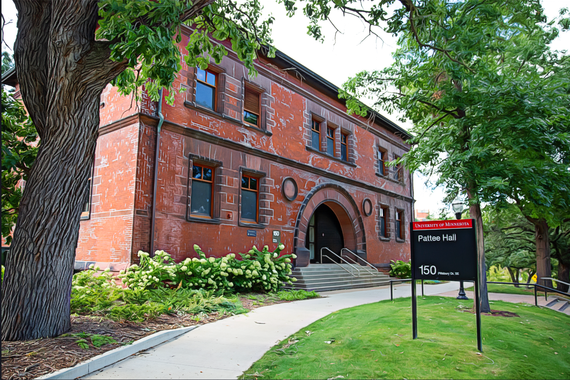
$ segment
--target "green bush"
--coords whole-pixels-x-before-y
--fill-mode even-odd
[[[290,262],[294,255],[278,256],[285,246],[281,245],[273,252],[269,252],[267,246],[260,251],[254,246],[247,254],[240,254],[241,260],[236,259],[236,255],[232,253],[220,258],[206,257],[199,247],[194,245],[198,258],[188,259],[176,264],[169,254],[158,250],[152,259],[146,252],[139,252],[140,264],[131,266],[119,275],[124,286],[118,285],[117,280],[108,269],[102,271],[97,267],[92,266],[87,270],[74,275],[72,284],[71,313],[86,315],[99,315],[115,320],[143,321],[167,313],[185,313],[198,314],[215,312],[237,314],[246,312],[237,296],[223,296],[236,292],[277,292],[283,282],[291,283],[292,279],[287,276],[292,272]],[[280,298],[298,299],[307,298],[319,295],[306,293],[285,294],[278,293]]]
[[[103,316],[118,321],[130,321],[141,322],[145,320],[155,318],[162,314],[183,313],[198,314],[216,312],[234,314],[238,314],[246,312],[237,298],[214,295],[213,291],[190,289],[172,289],[168,288],[146,289],[134,289],[124,288],[116,284],[115,279],[109,272],[99,272],[99,268],[94,267],[74,275],[72,286],[71,305],[71,312],[75,314]]]
[[[401,279],[407,278],[411,278],[411,263],[409,262],[405,262],[401,260],[396,260],[398,261],[391,260],[391,262],[390,267],[391,267],[389,275],[392,277],[403,278]]]
[[[273,252],[269,252],[267,245],[260,251],[255,246],[246,254],[240,254],[241,260],[236,258],[236,254],[232,253],[220,258],[212,257],[207,258],[198,245],[193,246],[199,257],[186,259],[179,263],[175,263],[171,256],[163,251],[157,251],[152,259],[148,253],[139,250],[140,264],[131,266],[125,271],[121,271],[119,276],[125,285],[131,289],[155,289],[165,287],[174,288],[197,289],[236,292],[259,291],[265,292],[278,291],[283,283],[290,283],[295,280],[288,276],[291,272],[291,258],[295,258],[295,255],[279,255],[284,248],[282,244]]]

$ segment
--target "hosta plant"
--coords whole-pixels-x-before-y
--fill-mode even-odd
[[[266,245],[261,251],[254,246],[247,254],[238,254],[230,253],[222,257],[207,257],[198,245],[193,245],[198,257],[188,258],[179,263],[175,263],[171,256],[163,251],[156,251],[154,258],[145,252],[139,251],[140,263],[129,267],[126,271],[121,271],[119,276],[127,287],[134,289],[154,289],[162,287],[214,290],[236,292],[259,291],[266,292],[279,290],[282,283],[290,283],[296,280],[288,276],[291,272],[291,259],[297,257],[293,255],[279,255],[285,246],[281,243],[275,251],[271,252]]]
[[[401,260],[391,260],[391,262],[390,267],[391,267],[389,275],[392,277],[396,277],[402,279],[403,279],[411,278],[411,263],[409,262],[405,262]]]

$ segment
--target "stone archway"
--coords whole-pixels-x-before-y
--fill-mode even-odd
[[[334,213],[340,224],[344,240],[344,246],[365,258],[366,252],[366,241],[362,218],[360,212],[356,203],[352,197],[345,189],[338,185],[334,184],[321,184],[312,189],[307,195],[304,200],[298,214],[295,227],[294,242],[294,251],[299,258],[298,262],[298,266],[304,266],[308,265],[308,251],[305,247],[307,230],[310,218],[318,207],[323,204],[327,205]]]

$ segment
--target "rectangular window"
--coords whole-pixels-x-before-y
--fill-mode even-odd
[[[208,70],[203,70],[197,67],[196,101],[196,104],[209,109],[215,110],[215,105],[217,78],[216,74]]]
[[[379,149],[378,152],[378,173],[385,176],[387,174],[386,161],[387,152]]]
[[[388,237],[387,224],[388,211],[387,207],[380,207],[379,213],[380,213],[379,217],[380,223],[380,236],[386,238]]]
[[[335,150],[334,128],[327,127],[327,154],[333,156],[334,156]]]
[[[193,164],[192,173],[191,212],[191,216],[206,217],[212,217],[213,213],[213,200],[214,168],[209,167],[197,164]]]
[[[312,136],[312,147],[315,149],[320,150],[320,124],[317,120],[312,120],[311,132]]]
[[[396,237],[399,239],[404,240],[405,238],[404,219],[403,215],[403,211],[397,209],[396,214]]]
[[[348,135],[344,133],[341,133],[341,159],[344,161],[348,161],[348,144],[347,146],[348,139]]]
[[[398,165],[394,166],[393,178],[398,181],[403,181],[403,168],[402,164],[396,164]],[[401,157],[395,155],[394,158],[395,161]]]
[[[81,215],[81,219],[88,219],[90,215],[91,194],[92,184],[92,178],[89,178],[86,185],[87,187],[87,191],[86,198],[84,202],[82,211]]]
[[[260,93],[255,91],[245,86],[244,105],[244,122],[251,124],[257,127],[260,127]]]
[[[241,184],[241,219],[246,221],[253,222],[257,223],[258,219],[258,206],[259,180],[260,179],[243,174]]]

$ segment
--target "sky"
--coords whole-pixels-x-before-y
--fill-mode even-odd
[[[292,20],[286,16],[282,5],[272,0],[262,0],[266,15],[271,13],[275,18],[272,35],[275,47],[327,80],[339,87],[350,77],[363,70],[376,70],[389,66],[392,62],[392,53],[397,47],[396,38],[379,31],[379,37],[369,36],[367,26],[354,17],[337,13],[332,16],[333,22],[342,33],[336,33],[332,25],[325,25],[323,28],[325,39],[322,44],[306,34],[308,22],[299,10]],[[429,210],[434,214],[438,214],[440,209],[449,206],[442,203],[444,192],[441,188],[434,189],[425,183],[427,178],[418,173],[414,173],[414,196],[416,200],[415,206],[416,210]],[[16,11],[12,0],[2,0],[2,13],[8,25],[4,26],[2,50],[11,51],[16,34]],[[544,0],[542,3],[548,17],[552,18],[558,14],[558,9],[564,6],[570,7],[570,0]],[[553,48],[561,50],[570,48],[570,32],[566,32],[553,44]],[[384,115],[404,128],[409,129],[411,124],[398,122],[398,115],[391,115],[384,113]]]

